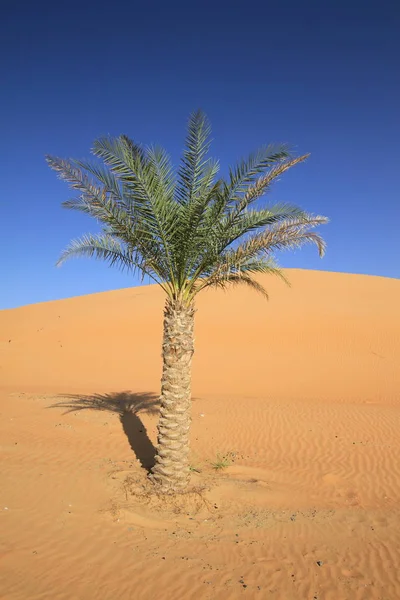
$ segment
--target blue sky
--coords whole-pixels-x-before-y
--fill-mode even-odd
[[[84,216],[61,209],[61,202],[71,196],[70,191],[45,164],[44,154],[81,158],[89,157],[92,141],[100,135],[125,133],[140,142],[164,144],[177,162],[183,144],[187,115],[198,106],[206,111],[213,125],[213,154],[221,160],[223,169],[265,142],[290,142],[298,153],[312,152],[308,162],[293,169],[276,185],[269,201],[291,201],[312,212],[328,215],[332,222],[322,229],[329,245],[326,257],[321,261],[313,247],[278,257],[283,266],[399,277],[400,237],[399,177],[400,101],[400,7],[394,2],[344,2],[286,3],[218,1],[190,2],[125,2],[115,0],[111,3],[85,2],[7,2],[3,8],[1,29],[2,75],[1,212],[2,216],[0,309],[133,285],[138,282],[100,263],[83,259],[71,261],[58,269],[53,265],[69,239],[98,228]]]

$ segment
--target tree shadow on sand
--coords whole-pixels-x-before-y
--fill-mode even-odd
[[[127,391],[116,393],[83,395],[73,394],[62,395],[62,400],[50,406],[49,408],[62,408],[67,409],[64,414],[86,410],[108,411],[118,414],[125,434],[133,451],[143,467],[149,471],[154,466],[156,449],[148,436],[144,425],[138,414],[140,412],[150,414],[159,414],[159,398],[153,394],[147,393],[134,393]]]

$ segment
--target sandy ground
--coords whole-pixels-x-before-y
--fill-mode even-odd
[[[0,312],[0,432],[1,454],[0,505],[0,600],[148,600],[153,599],[396,600],[400,598],[400,281],[375,277],[290,270],[291,289],[269,277],[270,303],[245,288],[205,293],[198,301],[193,386],[192,466],[195,491],[179,502],[164,504],[139,494],[153,450],[157,419],[155,414],[161,364],[160,351],[163,298],[161,289],[149,286],[29,306]],[[230,466],[217,471],[211,463],[228,454]]]

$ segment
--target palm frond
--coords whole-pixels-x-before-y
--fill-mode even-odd
[[[190,115],[187,127],[187,133],[184,152],[178,174],[177,199],[182,204],[187,204],[197,198],[204,185],[204,181],[208,177],[209,171],[207,156],[210,146],[211,126],[205,114],[200,109]]]
[[[100,234],[87,234],[78,239],[72,240],[65,250],[61,254],[56,264],[57,266],[61,266],[67,259],[78,257],[82,257],[93,258],[107,262],[111,266],[117,266],[121,271],[134,272],[137,270],[159,284],[167,293],[171,293],[167,282],[165,284],[165,274],[161,272],[159,265],[156,261],[148,260],[139,252],[123,243],[108,232],[104,232]]]
[[[93,257],[108,262],[111,266],[116,265],[123,270],[130,270],[134,268],[134,259],[131,251],[122,244],[119,240],[115,239],[112,235],[104,233],[96,235],[90,234],[85,235],[80,238],[71,241],[68,247],[63,251],[56,264],[60,266],[68,259],[75,257]]]
[[[51,168],[58,173],[59,178],[67,182],[71,188],[75,189],[85,194],[95,197],[100,194],[101,188],[95,185],[93,181],[79,168],[73,160],[68,160],[46,154],[46,161]]]
[[[156,146],[152,146],[147,149],[146,154],[151,170],[154,172],[158,189],[158,194],[163,197],[173,200],[176,183],[170,157],[168,154],[163,148]]]
[[[326,244],[320,235],[309,230],[328,222],[328,218],[320,216],[304,215],[303,217],[291,219],[287,219],[281,222],[272,225],[264,231],[258,234],[254,234],[244,241],[235,251],[255,256],[261,252],[272,254],[271,253],[282,250],[299,248],[309,243],[316,244],[320,257],[324,256]]]
[[[269,171],[258,179],[254,184],[249,186],[243,196],[235,204],[229,214],[227,221],[227,226],[230,227],[236,223],[238,219],[248,207],[251,204],[267,193],[274,181],[287,170],[300,163],[305,161],[309,155],[304,155],[299,157],[283,161],[269,169]]]
[[[145,154],[143,149],[140,145],[136,144],[126,136],[122,135],[117,138],[109,138],[105,137],[97,139],[94,143],[92,150],[93,154],[104,161],[105,164],[110,168],[112,172],[126,180],[130,178],[135,179],[135,173],[136,165],[145,162]]]
[[[268,191],[272,183],[282,174],[294,166],[305,161],[310,156],[308,154],[298,157],[289,159],[271,167],[268,172],[259,178],[254,185],[250,186],[247,190],[242,201],[239,204],[237,208],[240,213],[243,210],[251,203],[258,199]]]
[[[222,257],[220,262],[206,278],[202,279],[194,293],[198,293],[201,290],[207,287],[219,287],[224,289],[227,285],[243,283],[248,285],[268,298],[268,294],[266,290],[252,275],[261,274],[271,274],[279,277],[288,284],[289,283],[285,276],[272,257],[254,259],[250,259],[245,256],[241,256],[237,253],[229,252]]]
[[[89,161],[81,160],[75,160],[74,162],[79,168],[95,177],[105,191],[113,196],[113,199],[117,202],[122,202],[124,200],[120,183],[118,179],[113,172],[101,165]]]
[[[269,295],[266,289],[263,285],[253,278],[246,273],[231,273],[226,279],[221,286],[221,284],[210,284],[211,287],[222,287],[224,289],[229,285],[245,284],[251,288],[255,291],[259,293],[268,300],[269,299]]]
[[[114,225],[115,230],[119,235],[130,238],[131,226],[117,182],[113,180],[112,175],[83,161],[66,160],[51,156],[47,156],[47,162],[52,169],[56,171],[61,179],[67,181],[72,188],[82,192],[78,197],[69,199],[62,204],[65,208],[79,211],[89,215],[105,225]],[[88,170],[97,176],[102,185],[97,185],[87,175],[83,169]]]
[[[248,210],[238,215],[232,222],[231,215],[225,217],[219,222],[220,230],[217,234],[221,241],[224,240],[224,246],[220,249],[224,249],[238,239],[255,230],[264,228],[271,225],[288,220],[302,219],[307,216],[303,210],[296,206],[285,203],[279,203],[263,209],[258,209]],[[225,239],[223,233],[223,232],[225,232]]]
[[[199,261],[197,262],[196,267],[191,275],[194,279],[206,271],[209,267],[214,265],[221,255],[238,240],[254,230],[259,230],[272,225],[286,220],[305,217],[307,213],[295,206],[287,204],[278,204],[265,209],[247,211],[239,216],[234,225],[230,221],[230,217],[223,215],[220,219],[206,227],[204,239],[204,247]]]
[[[290,158],[290,150],[288,146],[284,144],[278,146],[272,144],[267,146],[262,147],[252,154],[246,159],[240,161],[235,167],[230,169],[229,176],[229,181],[226,185],[225,190],[225,196],[228,204],[239,195],[247,190],[249,186],[253,181],[255,177],[276,163]]]
[[[304,211],[295,206],[288,204],[277,205],[268,209],[249,212],[248,206],[258,199],[268,191],[273,181],[290,168],[304,161],[310,155],[303,155],[303,156],[287,160],[281,161],[276,165],[272,166],[267,173],[258,179],[254,184],[249,186],[243,196],[236,200],[232,207],[225,214],[218,225],[221,231],[218,235],[225,231],[227,241],[225,247],[252,229],[263,227],[273,222],[277,222],[283,219],[298,217],[304,214]]]
[[[163,151],[162,152],[152,149],[144,149],[137,145],[126,136],[121,136],[116,140],[102,139],[97,141],[94,146],[94,153],[103,159],[117,175],[126,191],[126,195],[130,200],[131,214],[138,222],[141,229],[142,236],[146,236],[163,247],[164,261],[167,265],[169,276],[171,280],[175,280],[175,270],[174,257],[171,246],[174,235],[174,227],[178,221],[178,207],[173,197],[172,190],[174,186],[172,181],[168,155]]]
[[[202,248],[203,233],[208,231],[209,227],[203,227],[206,223],[210,205],[212,204],[215,198],[215,178],[219,169],[218,162],[210,161],[205,172],[203,182],[203,187],[197,198],[193,199],[189,204],[185,205],[180,215],[180,229],[179,233],[180,241],[179,264],[181,269],[183,279],[189,274],[192,266]]]

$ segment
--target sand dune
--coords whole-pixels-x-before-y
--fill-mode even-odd
[[[184,506],[163,506],[131,495],[145,476],[144,466],[151,456],[158,417],[150,411],[159,390],[163,293],[156,286],[146,286],[0,311],[0,440],[2,457],[0,488],[0,600],[216,599],[333,600],[395,600],[400,598],[400,318],[400,281],[376,277],[289,270],[292,289],[269,277],[270,302],[243,288],[204,293],[197,302],[193,395],[192,463],[194,484],[207,486],[201,495],[189,495]],[[217,455],[229,455],[231,465],[219,472],[211,467]],[[139,402],[146,404],[150,412],[121,413],[121,407]]]

